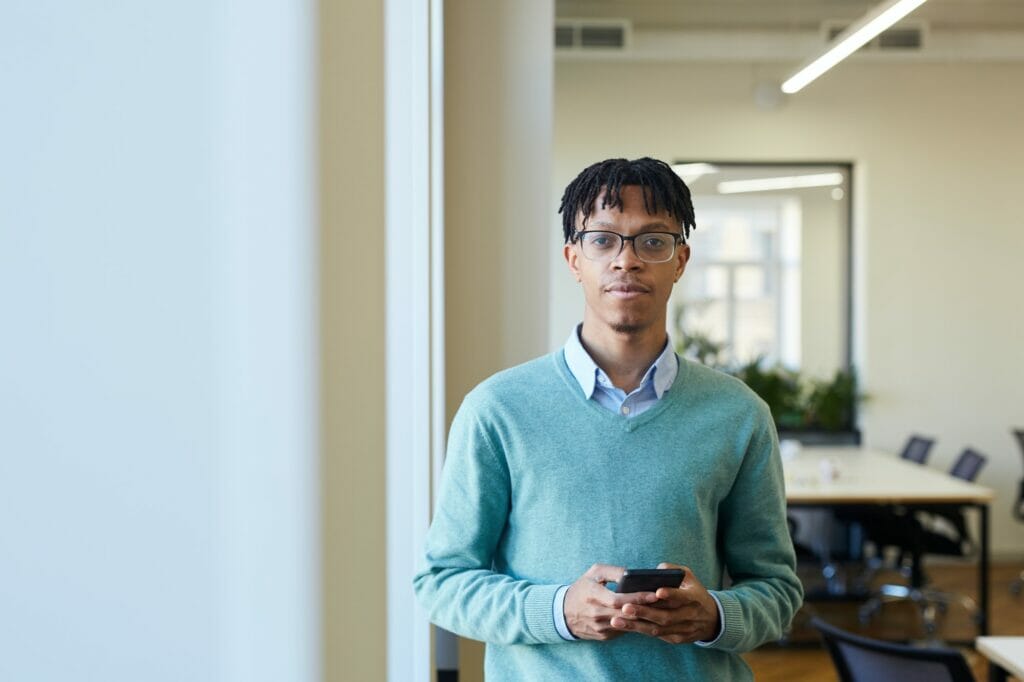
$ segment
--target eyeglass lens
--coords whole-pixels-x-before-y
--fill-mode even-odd
[[[591,260],[599,261],[612,260],[618,256],[626,240],[631,241],[636,255],[642,260],[649,263],[658,263],[670,260],[674,254],[677,237],[674,233],[653,232],[643,233],[630,237],[624,237],[616,232],[588,230],[580,234],[580,238],[583,255]]]

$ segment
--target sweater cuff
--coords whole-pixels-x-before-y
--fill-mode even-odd
[[[553,613],[553,606],[557,592],[563,586],[559,585],[533,585],[526,592],[524,604],[525,623],[528,633],[539,643],[559,643],[565,641],[557,631]]]
[[[722,628],[719,635],[714,641],[707,644],[707,648],[713,649],[732,650],[738,647],[744,636],[742,621],[742,609],[736,596],[725,590],[721,591],[708,591],[716,600],[720,609],[720,615],[723,619]]]

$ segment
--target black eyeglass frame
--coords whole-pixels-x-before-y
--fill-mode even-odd
[[[625,236],[619,233],[609,230],[581,230],[574,233],[572,240],[573,244],[580,243],[582,249],[581,237],[589,233],[611,234],[618,237],[620,241],[620,248],[616,251],[615,255],[608,259],[608,262],[615,260],[621,253],[624,248],[627,241],[631,242],[632,248],[636,257],[643,262],[651,264],[657,264],[671,261],[675,254],[676,249],[680,244],[686,245],[685,237],[679,233],[656,231],[643,232],[632,236]],[[672,252],[670,256],[664,260],[660,261],[646,261],[639,253],[636,246],[636,239],[650,235],[660,235],[671,236],[674,240]],[[595,260],[588,257],[589,260]]]

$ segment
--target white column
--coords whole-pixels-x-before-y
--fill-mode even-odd
[[[430,627],[425,613],[418,606],[412,590],[412,580],[422,552],[429,519],[431,480],[444,447],[444,335],[443,128],[443,46],[442,29],[443,7],[442,0],[388,0],[385,7],[385,65],[387,248],[386,252],[387,324],[387,529],[388,679],[398,682],[431,680]]]
[[[317,470],[317,353],[313,187],[311,10],[305,1],[275,0],[254,4],[193,0],[171,3],[76,3],[44,0],[0,5],[0,308],[0,680],[312,681],[320,679]]]
[[[217,679],[226,682],[316,681],[321,678],[321,576],[319,470],[318,228],[316,211],[315,56],[314,7],[309,0],[274,0],[258,3],[222,2],[216,19],[217,119],[213,145],[217,176],[221,261],[217,266],[219,311],[216,317],[219,391],[219,517],[221,669]]]

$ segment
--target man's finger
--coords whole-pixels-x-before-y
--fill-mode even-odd
[[[622,616],[631,619],[642,620],[661,625],[666,625],[673,622],[689,622],[696,621],[699,616],[699,609],[695,607],[690,609],[670,609],[632,604],[623,607]]]
[[[690,603],[699,603],[690,590],[684,587],[682,588],[659,588],[656,593],[656,597],[670,607],[675,608]]]
[[[601,584],[620,581],[624,572],[624,567],[601,564],[594,564],[586,571],[585,575],[590,579]]]
[[[667,609],[654,607],[654,608],[637,605],[627,605],[622,610],[622,616],[636,620],[645,620],[649,622],[661,625],[666,625],[671,622],[679,620],[679,616],[677,611],[671,611]]]
[[[678,638],[682,641],[694,641],[698,629],[688,623],[680,623],[665,625],[650,622],[643,620],[631,620],[617,615],[609,621],[611,626],[619,630],[630,631],[654,637],[665,638],[671,637]]]
[[[654,592],[617,593],[606,590],[609,596],[608,604],[614,608],[619,609],[628,604],[653,604],[659,601],[659,599]]]

